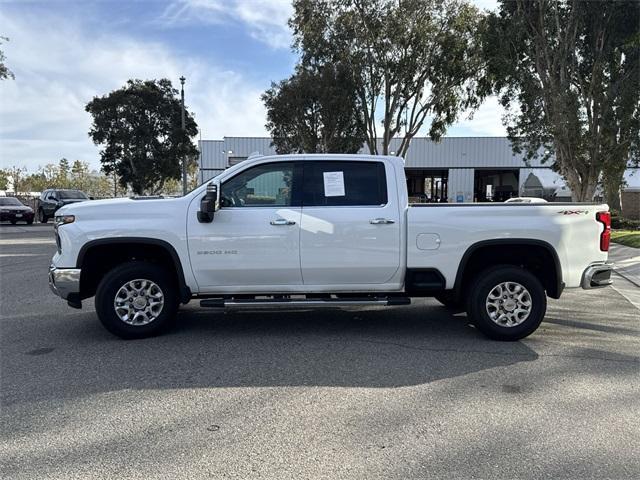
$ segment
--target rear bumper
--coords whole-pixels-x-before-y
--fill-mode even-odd
[[[0,221],[33,221],[34,217],[34,212],[2,212],[0,215]]]
[[[49,285],[53,293],[68,301],[78,301],[80,292],[80,279],[81,269],[69,268],[58,268],[52,265],[49,269]]]
[[[600,262],[602,263],[591,264],[584,272],[582,277],[581,286],[584,289],[602,288],[612,284],[611,275],[614,265],[612,262]]]

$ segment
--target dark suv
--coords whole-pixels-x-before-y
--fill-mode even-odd
[[[38,220],[42,223],[46,223],[48,219],[54,216],[56,211],[63,206],[71,203],[75,203],[89,200],[89,197],[83,192],[79,190],[67,189],[49,189],[42,192],[38,208]]]

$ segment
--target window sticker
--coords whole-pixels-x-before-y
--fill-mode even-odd
[[[325,197],[330,197],[345,196],[344,176],[342,171],[338,171],[336,172],[323,172],[324,182],[324,191]]]

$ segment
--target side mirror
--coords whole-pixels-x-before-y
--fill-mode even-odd
[[[211,182],[206,186],[206,193],[200,203],[200,209],[197,215],[198,221],[201,223],[211,223],[213,220],[214,214],[218,207],[218,184]]]

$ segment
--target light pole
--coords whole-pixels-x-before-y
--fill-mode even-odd
[[[180,79],[181,86],[181,127],[184,135],[186,135],[185,128],[185,112],[184,89],[185,77],[181,75]],[[183,195],[186,195],[187,191],[187,159],[185,154],[182,160],[182,185]]]

